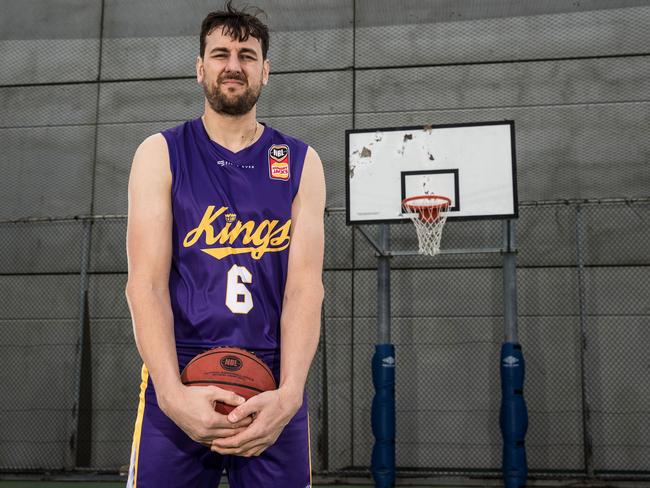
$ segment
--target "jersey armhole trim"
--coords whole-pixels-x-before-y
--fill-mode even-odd
[[[173,199],[178,185],[177,185],[179,177],[177,173],[177,160],[175,159],[176,151],[176,146],[172,136],[165,131],[159,132],[163,137],[166,143],[169,161],[169,167],[171,174],[172,178],[171,187],[171,198]]]
[[[292,189],[293,193],[291,201],[292,205],[300,189],[301,182],[307,155],[310,147],[308,144],[305,144],[305,148],[301,163],[299,166],[298,177],[295,189]]]

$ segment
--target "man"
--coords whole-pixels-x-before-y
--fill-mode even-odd
[[[233,488],[265,487],[304,488],[311,485],[311,475],[307,403],[303,388],[318,343],[323,289],[321,276],[323,259],[325,186],[321,161],[312,147],[256,121],[256,101],[269,78],[268,29],[257,17],[234,9],[228,1],[225,11],[211,13],[203,20],[196,74],[206,96],[203,116],[147,138],[136,151],[130,175],[127,244],[129,271],[126,293],[133,320],[135,340],[143,360],[141,392],[133,443],[128,487],[216,487],[224,467]],[[245,400],[219,387],[187,387],[181,383],[179,373],[194,355],[217,346],[236,346],[255,352],[272,370],[279,388]],[[227,417],[214,411],[215,400],[238,406]]]

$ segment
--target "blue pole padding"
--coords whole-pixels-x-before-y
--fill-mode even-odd
[[[395,359],[394,346],[390,344],[377,344],[375,348],[372,364],[373,383],[375,390],[375,395],[373,399],[371,419],[373,433],[375,440],[372,453],[371,470],[375,482],[375,486],[379,488],[389,488],[394,486],[395,480]]]
[[[521,346],[515,343],[506,342],[502,344],[501,353],[501,378],[502,400],[500,414],[500,425],[503,438],[503,459],[502,469],[505,488],[520,488],[525,486],[528,471],[527,466],[525,446],[525,437],[528,425],[528,418],[527,409],[523,394],[525,367]]]

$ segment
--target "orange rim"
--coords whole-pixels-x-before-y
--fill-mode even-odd
[[[422,195],[420,196],[415,196],[404,199],[402,202],[403,207],[410,210],[420,213],[422,211],[430,211],[435,209],[439,210],[451,205],[451,199],[447,197],[438,195]],[[433,202],[429,204],[422,205],[422,204],[417,205],[413,205],[408,202],[415,200],[423,200],[432,200]]]

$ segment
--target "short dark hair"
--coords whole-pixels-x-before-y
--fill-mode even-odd
[[[228,0],[224,6],[224,10],[212,12],[207,15],[202,22],[200,38],[200,55],[203,59],[205,52],[206,38],[216,27],[223,27],[225,35],[230,35],[232,39],[236,39],[240,42],[245,42],[251,36],[259,40],[261,44],[263,59],[266,59],[269,46],[269,32],[268,27],[256,17],[261,14],[266,15],[261,9],[257,8],[255,14],[247,13],[249,7],[245,7],[241,10],[235,9],[232,5],[232,0]]]

